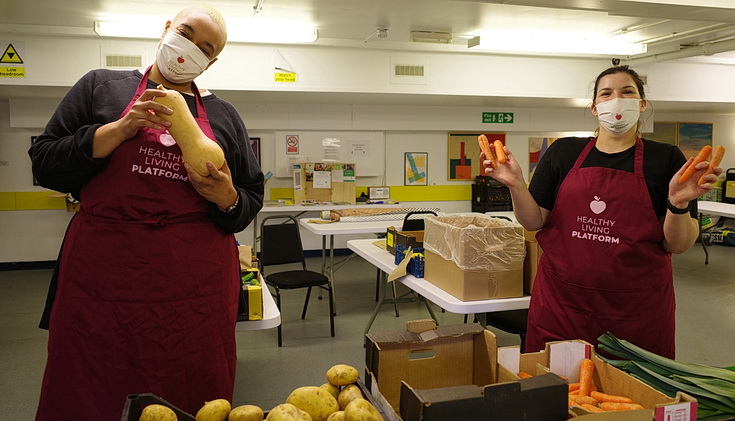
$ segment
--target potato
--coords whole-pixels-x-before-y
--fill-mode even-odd
[[[263,421],[264,414],[261,408],[257,406],[253,405],[242,405],[232,409],[229,414],[227,420],[230,421]]]
[[[197,421],[226,421],[231,409],[231,403],[225,399],[216,399],[216,400],[205,402],[204,406],[197,412],[195,419]]]
[[[284,403],[273,408],[266,417],[266,421],[313,421],[311,417],[308,413],[289,403]]]
[[[359,399],[355,399],[346,406],[345,411],[345,421],[384,421],[383,418],[375,407],[367,400],[360,398]]]
[[[141,413],[139,421],[177,421],[178,418],[175,412],[170,408],[163,405],[156,404],[152,404],[145,407]]]
[[[326,390],[336,399],[337,399],[340,392],[340,388],[327,382],[319,386],[322,388]]]
[[[329,392],[318,386],[305,386],[294,389],[285,401],[308,413],[314,421],[325,421],[330,414],[339,410],[339,406],[337,401]]]
[[[328,382],[336,386],[344,386],[356,382],[359,377],[359,373],[357,369],[351,366],[344,364],[338,364],[331,367],[326,373],[326,375]]]
[[[338,396],[337,400],[339,405],[340,410],[344,410],[346,407],[352,400],[360,398],[364,398],[362,393],[358,386],[354,384],[351,384],[344,387]]]
[[[344,421],[345,419],[345,415],[344,411],[339,411],[332,413],[327,419],[327,421]]]

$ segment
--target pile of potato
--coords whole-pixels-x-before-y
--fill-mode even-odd
[[[327,382],[319,386],[303,386],[292,391],[283,404],[278,405],[269,411],[265,421],[384,421],[377,409],[363,396],[359,387],[355,384],[360,375],[356,368],[343,364],[338,364],[331,367],[326,373]],[[196,421],[264,421],[264,412],[258,406],[246,405],[231,408],[230,402],[224,399],[218,399],[207,403],[196,413]],[[162,405],[148,405],[141,413],[140,421],[177,421],[177,415],[169,408]]]

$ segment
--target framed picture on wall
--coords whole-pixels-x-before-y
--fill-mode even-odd
[[[678,125],[677,137],[678,141],[678,146],[685,156],[687,158],[696,156],[703,146],[708,145],[712,146],[713,142],[713,123],[684,123],[680,122]]]
[[[475,176],[482,175],[482,167],[479,158],[481,152],[478,143],[478,137],[483,132],[450,132],[448,135],[448,180],[474,180]],[[506,133],[484,133],[491,143],[498,139],[505,145],[506,137]]]
[[[32,175],[32,182],[34,186],[38,186],[40,185],[34,175]],[[33,145],[36,141],[38,136],[31,136],[31,144]]]
[[[428,152],[406,152],[404,155],[404,186],[428,186]]]
[[[548,148],[556,139],[551,137],[533,137],[529,139],[529,169],[528,180],[530,181],[532,179],[535,170],[541,158]]]
[[[677,126],[677,122],[654,122],[653,127],[653,132],[649,133],[642,133],[642,137],[649,140],[676,145],[678,144],[677,140],[678,136]]]
[[[261,165],[261,149],[260,145],[261,139],[260,137],[250,137],[250,141],[252,150],[255,157],[259,165]]]

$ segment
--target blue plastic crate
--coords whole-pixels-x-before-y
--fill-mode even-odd
[[[414,248],[412,251],[412,257],[407,266],[407,272],[417,278],[423,278],[424,274],[424,248]],[[398,265],[403,260],[406,253],[407,247],[402,245],[396,245],[395,264]]]

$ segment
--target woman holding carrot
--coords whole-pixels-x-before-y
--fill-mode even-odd
[[[599,336],[607,331],[660,355],[675,358],[675,309],[671,253],[683,253],[693,245],[698,235],[696,198],[711,189],[721,170],[718,166],[707,176],[708,161],[687,160],[676,146],[640,139],[639,134],[639,119],[647,104],[642,80],[636,72],[625,65],[604,70],[596,79],[591,112],[600,121],[596,137],[557,139],[543,156],[528,187],[518,164],[508,150],[506,162],[493,165],[484,152],[482,156],[485,173],[510,187],[516,219],[529,231],[539,230],[537,238],[543,251],[529,309],[526,342],[527,352],[541,350],[548,341],[582,339],[594,344]],[[682,177],[686,170],[693,172],[687,177]]]

